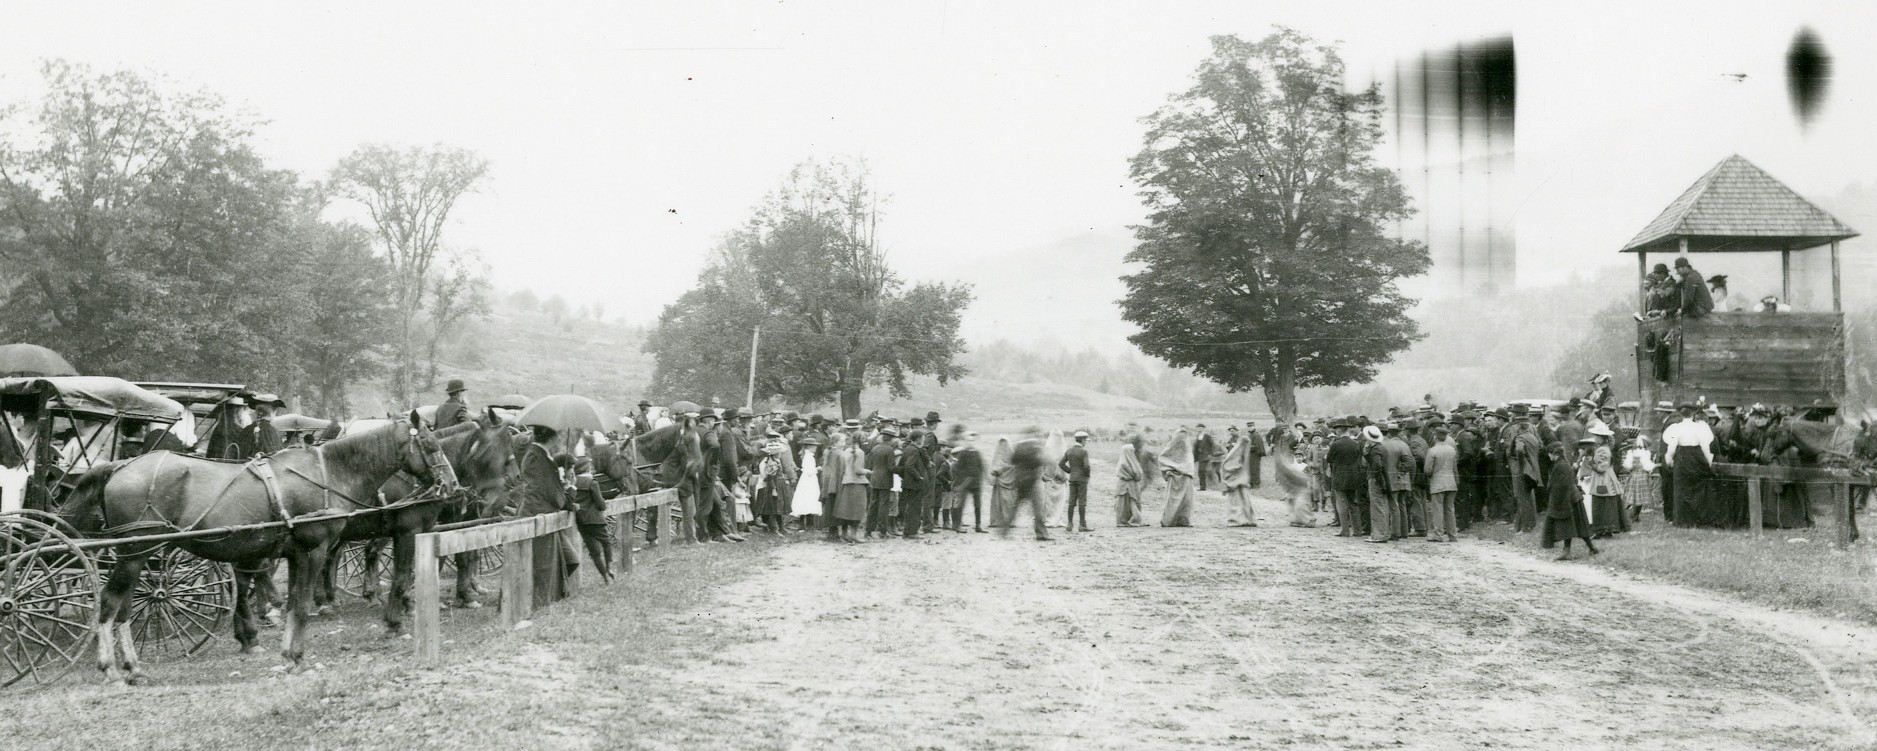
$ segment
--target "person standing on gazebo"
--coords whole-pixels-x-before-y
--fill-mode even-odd
[[[1683,319],[1697,319],[1707,316],[1716,308],[1712,295],[1701,274],[1693,268],[1687,258],[1681,257],[1674,261],[1675,273],[1679,276],[1678,287],[1681,294],[1678,312]]]

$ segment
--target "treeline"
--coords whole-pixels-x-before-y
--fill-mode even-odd
[[[457,324],[486,310],[486,274],[471,254],[445,251],[438,236],[450,206],[487,171],[478,158],[455,150],[360,147],[321,181],[270,165],[254,148],[252,124],[212,93],[182,90],[160,79],[131,72],[98,73],[78,65],[54,61],[43,68],[45,94],[11,109],[0,137],[0,263],[0,341],[32,341],[58,350],[83,373],[138,379],[245,383],[297,397],[307,412],[332,416],[350,414],[348,388],[361,380],[389,374],[402,404],[428,384],[410,375],[435,377],[436,350]],[[371,228],[325,218],[335,199],[364,205],[375,223]]]
[[[1107,355],[1091,348],[1072,351],[1054,342],[1020,345],[1002,339],[972,348],[962,358],[976,378],[1014,383],[1050,382],[1082,387],[1102,393],[1137,399],[1165,409],[1261,413],[1267,410],[1261,396],[1251,393],[1229,393],[1222,386],[1183,370],[1171,369],[1161,361],[1136,354]]]

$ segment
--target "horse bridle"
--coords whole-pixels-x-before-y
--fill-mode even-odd
[[[459,480],[442,448],[441,443],[432,431],[415,425],[409,427],[412,445],[419,453],[426,467],[429,482],[423,485],[413,497],[434,496],[441,498],[454,497],[464,492]]]

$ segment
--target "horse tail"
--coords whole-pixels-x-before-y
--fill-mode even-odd
[[[94,466],[81,476],[72,490],[63,501],[58,510],[58,515],[80,532],[94,532],[103,527],[103,500],[106,487],[118,469],[127,464],[129,460],[119,460]]]

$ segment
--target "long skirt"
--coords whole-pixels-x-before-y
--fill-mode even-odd
[[[858,523],[863,520],[868,500],[869,485],[865,483],[851,483],[841,485],[834,499],[832,515],[841,522]]]
[[[1572,503],[1571,508],[1572,518],[1564,519],[1546,513],[1543,519],[1540,543],[1542,548],[1551,548],[1558,542],[1568,541],[1577,538],[1587,539],[1592,535],[1590,521],[1586,516],[1582,504]]]
[[[1764,527],[1790,529],[1810,527],[1814,525],[1811,507],[1811,495],[1806,483],[1764,483],[1762,521]]]
[[[1227,526],[1256,527],[1255,512],[1249,486],[1240,485],[1225,488],[1224,494],[1227,506]]]
[[[788,515],[790,511],[789,495],[793,490],[786,484],[772,482],[759,489],[749,507],[750,513],[756,516],[781,515]]]
[[[1316,513],[1319,503],[1313,496],[1313,490],[1320,486],[1312,481],[1312,488],[1301,492],[1291,492],[1289,500],[1290,505],[1289,522],[1290,526],[1299,527],[1317,527]]]
[[[1137,486],[1118,493],[1115,501],[1116,523],[1117,527],[1134,526],[1142,525],[1141,500],[1141,491]]]
[[[994,482],[991,486],[990,515],[991,522],[989,526],[996,527],[1010,526],[1006,520],[1012,518],[1016,491],[1014,487],[1003,482]]]
[[[1194,502],[1194,478],[1177,472],[1168,475],[1168,500],[1164,508],[1160,525],[1164,527],[1191,527],[1191,513]]]
[[[1628,517],[1625,511],[1623,497],[1618,495],[1597,495],[1592,497],[1591,531],[1594,536],[1605,536],[1629,532],[1630,527]]]
[[[1049,526],[1058,526],[1056,522],[1059,514],[1065,519],[1063,526],[1067,526],[1066,500],[1068,493],[1068,487],[1066,482],[1046,481],[1039,482],[1041,493],[1047,502],[1045,518],[1049,520]]]
[[[1699,447],[1685,446],[1676,448],[1672,488],[1674,496],[1671,502],[1674,507],[1673,521],[1680,526],[1703,526],[1712,524],[1715,517],[1712,469]]]
[[[1512,478],[1516,507],[1514,525],[1514,532],[1525,532],[1533,530],[1538,524],[1536,494],[1540,488],[1536,481],[1522,473]]]
[[[570,594],[567,584],[568,578],[577,570],[579,563],[578,551],[583,543],[576,543],[578,532],[573,529],[566,529],[544,540],[538,540],[532,545],[533,557],[531,564],[533,583],[533,603],[536,608],[541,608],[565,598]]]
[[[787,508],[783,513],[801,516],[819,516],[825,513],[822,501],[823,495],[818,477],[813,474],[804,474],[795,486]]]

